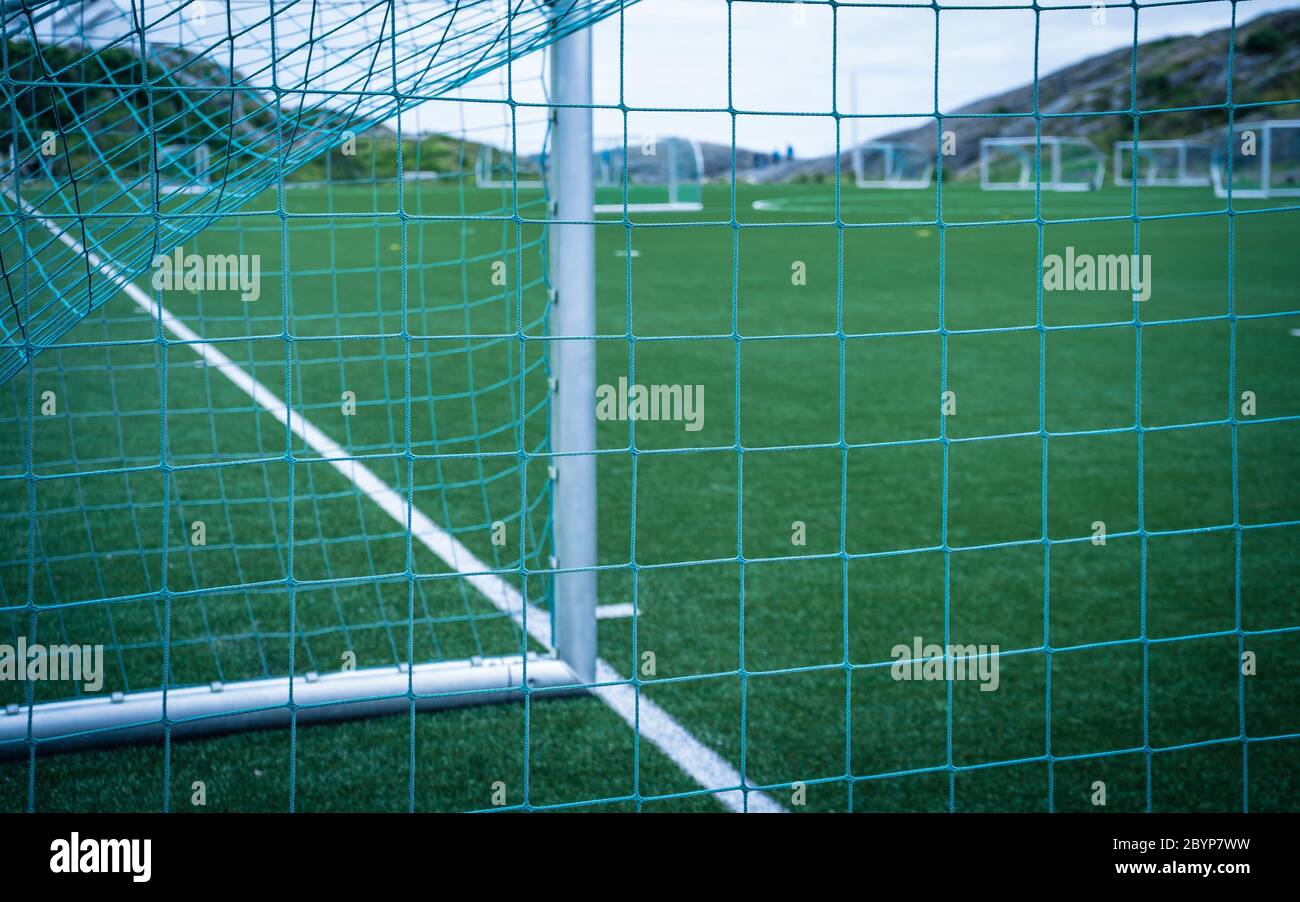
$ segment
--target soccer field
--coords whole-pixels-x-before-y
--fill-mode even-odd
[[[1300,432],[1299,212],[1274,200],[1234,200],[1234,217],[1208,189],[1107,189],[1082,194],[988,193],[962,181],[926,191],[867,191],[825,184],[705,185],[701,212],[602,214],[597,236],[598,384],[702,385],[702,419],[598,422],[599,603],[637,611],[599,620],[598,655],[755,786],[792,811],[1092,811],[1096,780],[1106,783],[1107,810],[1295,810],[1299,799],[1300,710],[1293,669],[1300,652],[1300,492],[1293,477]],[[234,385],[120,293],[1,388],[0,643],[35,635],[77,644],[111,641],[104,693],[176,686],[338,670],[351,652],[358,667],[512,654],[542,648],[295,435]],[[542,195],[432,183],[286,189],[283,218],[270,191],[185,244],[187,253],[259,255],[262,293],[247,303],[234,291],[163,292],[164,305],[548,611],[547,250]],[[0,810],[393,811],[568,806],[604,810],[721,810],[703,787],[599,700],[531,693],[528,701],[0,762]],[[1000,647],[998,692],[974,682],[893,679],[891,650],[914,639]],[[1041,291],[1042,258],[1077,247],[1094,254],[1151,255],[1152,291]],[[30,684],[4,683],[0,705],[26,703]],[[189,804],[194,781],[205,783],[207,807]]]

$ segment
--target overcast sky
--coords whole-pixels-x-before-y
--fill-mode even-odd
[[[840,110],[889,114],[931,110],[935,101],[935,14],[928,8],[839,8],[837,33],[832,33],[831,9],[823,4],[733,3],[730,79],[734,107],[768,113],[827,112],[835,99]],[[642,0],[625,10],[620,80],[620,23],[617,16],[596,25],[594,33],[595,101],[618,104],[621,84],[627,105],[673,108],[679,112],[628,114],[631,140],[643,134],[680,135],[727,144],[732,141],[728,114],[687,111],[728,106],[728,46],[727,5],[723,0]],[[944,10],[939,23],[938,107],[948,111],[982,97],[1032,81],[1035,22],[1032,10]],[[1042,75],[1102,52],[1133,43],[1132,10],[1105,10],[1105,24],[1094,24],[1092,10],[1047,10],[1041,14],[1038,69]],[[798,157],[833,153],[835,142],[833,119],[792,115],[747,115],[737,118],[736,144],[765,151],[793,146]],[[1199,34],[1229,25],[1232,5],[1224,1],[1149,8],[1138,13],[1140,41],[1180,34]],[[475,138],[506,147],[510,141],[506,106],[461,104],[421,110],[418,128],[454,131],[463,126]],[[517,98],[541,100],[541,59],[517,61],[512,74]],[[915,120],[881,119],[843,127],[845,145],[914,124]],[[522,110],[518,138],[520,150],[536,150],[544,130],[538,112]],[[1296,5],[1294,0],[1243,0],[1238,9],[1239,24],[1270,10]],[[471,96],[502,96],[505,77],[500,71],[467,88]],[[615,111],[596,111],[596,136],[622,134],[621,116]],[[948,0],[956,5],[996,6],[1007,0]],[[1077,4],[1082,0],[1040,0],[1043,6]]]

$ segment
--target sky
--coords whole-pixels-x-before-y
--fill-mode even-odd
[[[754,114],[737,117],[735,141],[741,147],[770,151],[791,146],[800,158],[832,153],[836,144],[833,119],[796,114],[839,110],[886,115],[932,110],[951,110],[976,99],[1032,82],[1035,24],[1032,9],[945,9],[940,16],[937,85],[934,11],[928,8],[840,8],[833,34],[831,8],[820,3],[732,3],[731,78],[732,104]],[[722,0],[642,0],[626,9],[621,27],[617,16],[595,25],[593,36],[595,102],[617,105],[621,94],[629,106],[668,108],[673,112],[629,113],[629,140],[646,135],[680,135],[729,145],[732,119],[724,112],[698,111],[728,107],[728,4]],[[1076,5],[1085,0],[1042,0],[1038,68],[1044,74],[1134,41],[1134,17],[1131,9],[1105,9],[1104,22],[1095,22],[1093,9],[1050,9],[1054,5]],[[1229,25],[1232,4],[1218,1],[1148,8],[1138,13],[1138,40],[1145,41],[1172,35],[1205,33]],[[508,147],[511,141],[507,106],[461,103],[457,123],[448,123],[449,107],[420,111],[419,128],[453,131],[463,127],[473,138]],[[511,73],[516,98],[541,100],[541,59],[518,60]],[[843,141],[848,144],[916,124],[921,120],[891,118],[844,124]],[[536,150],[545,127],[537,110],[519,109],[517,139],[520,150]],[[1267,11],[1296,5],[1295,0],[1245,0],[1237,5],[1239,25]],[[506,74],[498,71],[467,87],[467,96],[502,97]],[[622,134],[621,114],[597,109],[594,126],[597,137]],[[1023,5],[1026,0],[946,0],[950,5]]]

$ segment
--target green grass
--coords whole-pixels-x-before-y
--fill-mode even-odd
[[[956,810],[1088,810],[1094,780],[1106,781],[1109,809],[1163,810],[1240,810],[1246,786],[1252,810],[1300,808],[1296,738],[1242,744],[1239,715],[1252,739],[1300,733],[1294,666],[1300,642],[1299,526],[1234,531],[1232,385],[1256,393],[1259,419],[1236,430],[1238,519],[1245,526],[1300,521],[1293,465],[1300,440],[1296,316],[1237,320],[1234,359],[1228,303],[1241,316],[1294,310],[1300,213],[1272,212],[1227,218],[1208,190],[1142,189],[1141,214],[1207,213],[1140,223],[1141,252],[1153,255],[1154,289],[1138,331],[1126,292],[1044,293],[1039,323],[1038,240],[1033,194],[988,193],[963,184],[944,186],[943,231],[935,225],[934,192],[844,192],[838,229],[831,186],[745,186],[730,188],[708,187],[702,214],[633,215],[631,235],[612,217],[598,229],[598,381],[704,385],[705,427],[694,433],[671,421],[599,424],[600,601],[637,601],[640,618],[600,622],[600,654],[629,676],[649,650],[657,666],[641,690],[759,785],[807,784],[806,810],[947,810],[950,790]],[[291,475],[283,428],[181,346],[167,352],[168,475],[158,471],[162,364],[151,321],[120,296],[3,391],[0,639],[27,634],[29,496],[23,476],[28,392],[56,391],[60,413],[32,424],[37,490],[36,635],[117,644],[109,689],[161,686],[163,622],[170,616],[174,684],[286,672],[289,654],[291,548],[297,671],[331,669],[351,649],[361,665],[424,659],[518,651],[518,631],[417,546],[409,583],[403,532],[295,439]],[[521,468],[516,451],[542,449],[546,433],[542,355],[542,333],[544,248],[538,227],[505,221],[410,221],[404,231],[395,216],[301,218],[247,217],[208,229],[188,250],[261,253],[264,274],[288,261],[289,281],[265,275],[262,300],[245,306],[230,293],[164,294],[165,305],[314,421],[494,565],[544,568],[549,540],[544,460]],[[192,781],[205,781],[210,810],[304,810],[407,810],[459,810],[490,808],[491,783],[503,780],[513,804],[560,805],[665,810],[717,808],[688,778],[595,699],[532,702],[416,716],[365,721],[197,741],[36,758],[35,809],[160,809],[188,810]],[[1046,224],[1042,253],[1132,253],[1132,194],[1110,188],[1090,195],[1043,195],[1042,218],[1118,217],[1112,221]],[[893,681],[886,666],[893,645],[945,641],[1001,646],[1000,688]],[[291,212],[372,214],[397,210],[395,190],[292,191]],[[406,212],[457,216],[499,213],[501,194],[408,186]],[[33,774],[25,761],[0,763],[0,810],[25,809]],[[1282,630],[1244,641],[1259,660],[1239,702],[1237,610],[1243,630]],[[940,418],[943,359],[958,415]],[[507,520],[509,545],[490,546],[488,524]],[[208,522],[208,546],[187,543],[192,520]],[[357,393],[357,416],[340,415],[340,394]],[[508,261],[508,285],[490,283],[496,259]],[[1111,535],[1103,547],[1087,541],[1099,519]],[[792,522],[806,523],[807,545],[791,544]],[[545,600],[546,579],[532,576],[529,597]],[[6,686],[0,702],[22,701],[22,687]],[[794,263],[806,265],[807,284],[791,284]],[[161,602],[164,549],[171,600]]]

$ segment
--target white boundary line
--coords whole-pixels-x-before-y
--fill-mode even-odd
[[[621,603],[613,603],[601,604],[596,607],[596,615],[598,620],[630,618],[635,614],[633,606],[631,602],[625,602]]]
[[[301,415],[291,417],[286,402],[215,347],[204,340],[109,263],[88,250],[24,200],[4,188],[4,193],[78,255],[83,255],[148,314],[186,344],[209,366],[214,368],[311,447],[393,519],[405,528],[409,507],[412,536],[459,573],[490,602],[522,626],[525,603],[518,589],[494,573],[455,537],[443,529],[359,461],[349,459],[349,453]],[[705,746],[651,699],[641,697],[609,663],[598,657],[596,678],[600,682],[620,684],[595,687],[592,692],[703,788],[740,785],[741,777],[730,763]],[[532,604],[527,604],[527,632],[548,650],[553,651],[550,617]],[[785,809],[763,791],[748,792],[748,811],[777,813]],[[735,812],[746,810],[745,793],[733,790],[713,794],[720,804]]]

